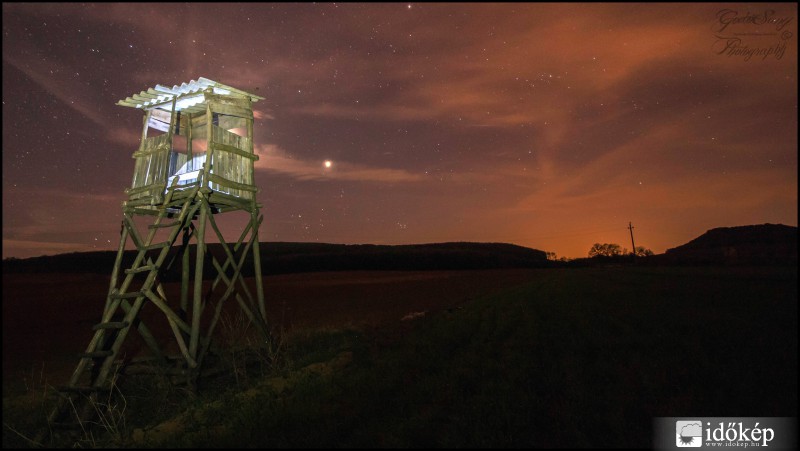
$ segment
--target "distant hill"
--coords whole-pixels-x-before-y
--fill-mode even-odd
[[[325,271],[364,270],[447,270],[542,267],[548,265],[545,252],[510,244],[496,243],[475,243],[463,242],[411,245],[354,245],[311,243],[273,242],[261,242],[260,247],[262,274],[274,274]],[[22,259],[3,259],[3,273],[46,273],[50,272],[110,274],[115,260],[116,251],[73,253]],[[209,244],[209,252],[221,261],[224,252],[219,244]],[[248,257],[242,270],[246,277],[253,274],[252,257]],[[179,278],[177,261],[164,278],[168,280]],[[125,251],[124,264],[127,269],[135,257],[135,251]],[[209,276],[213,271],[212,265],[205,264]]]
[[[577,259],[567,263],[547,261],[545,252],[512,244],[459,242],[411,245],[356,245],[284,242],[261,242],[260,248],[263,275],[305,272],[365,270],[441,270],[523,268],[561,266],[586,266],[627,264],[633,261],[628,257]],[[658,265],[797,265],[797,227],[775,224],[716,228],[683,245],[669,249],[664,254],[636,258],[636,264]],[[2,262],[3,273],[48,273],[53,272],[111,274],[117,251],[98,251],[19,259],[7,259]],[[163,280],[179,280],[179,261],[164,275]],[[224,254],[220,244],[209,244],[209,251],[221,261]],[[250,277],[253,273],[252,258],[248,256],[243,268],[243,274]],[[136,255],[135,251],[125,251],[123,267],[128,268]],[[206,264],[207,276],[213,275],[213,265]]]
[[[681,246],[667,250],[659,259],[666,263],[677,264],[731,264],[735,265],[754,264],[797,264],[798,228],[779,224],[764,224],[735,227],[726,227],[712,229],[695,239]]]
[[[546,252],[510,244],[457,242],[451,243],[408,245],[349,245],[298,243],[266,243],[261,251],[263,271],[268,274],[291,272],[370,269],[377,270],[475,269],[535,267],[547,266]]]

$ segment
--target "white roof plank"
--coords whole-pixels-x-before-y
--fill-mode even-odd
[[[141,91],[138,95],[141,97],[152,99],[157,99],[158,96],[150,94],[149,93],[145,91]]]
[[[203,77],[199,77],[198,80],[191,80],[180,85],[175,85],[171,88],[167,86],[159,84],[117,102],[117,105],[146,109],[155,108],[171,108],[170,102],[177,96],[176,108],[178,111],[199,112],[205,108],[205,101],[202,94],[205,90],[211,88],[215,94],[232,94],[249,97],[250,101],[254,103],[265,98]]]
[[[171,88],[158,84],[153,88],[156,91],[163,92],[163,93],[175,95],[179,93],[175,91]]]

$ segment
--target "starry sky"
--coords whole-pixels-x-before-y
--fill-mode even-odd
[[[716,227],[771,223],[797,225],[797,4],[473,4],[383,3],[261,4],[251,3],[143,4],[41,4],[3,3],[2,188],[3,257],[26,257],[79,251],[112,250],[118,245],[124,189],[130,186],[143,113],[115,102],[157,84],[170,86],[204,77],[265,97],[254,105],[258,196],[265,219],[260,230],[260,241],[397,244],[463,241],[512,243],[556,253],[560,257],[585,257],[593,243],[617,243],[630,249],[629,221],[633,223],[636,244],[661,253]],[[242,227],[221,217],[224,231],[237,236]]]

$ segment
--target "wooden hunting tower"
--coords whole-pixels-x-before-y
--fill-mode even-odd
[[[157,359],[170,363],[175,371],[192,383],[208,350],[225,301],[233,297],[250,320],[266,335],[266,318],[260,262],[258,232],[261,221],[254,180],[254,164],[258,159],[253,146],[253,114],[251,104],[264,98],[202,77],[197,80],[170,87],[158,85],[119,101],[117,105],[143,110],[144,114],[141,143],[133,155],[135,163],[132,185],[126,192],[127,199],[122,203],[123,217],[120,240],[101,321],[94,326],[94,334],[67,386],[59,389],[64,395],[62,404],[67,405],[85,395],[89,397],[109,388],[109,376],[129,330],[135,327]],[[179,350],[178,356],[167,356],[155,336],[138,315],[148,302],[163,313]],[[215,214],[243,210],[247,219],[235,243],[225,239],[215,220]],[[179,299],[169,300],[164,284],[165,276],[175,262],[181,268]],[[244,281],[242,272],[246,263],[251,266],[255,281],[255,296]],[[214,245],[219,257],[213,255],[206,241],[208,223],[220,244]],[[124,252],[129,238],[136,249],[134,260]],[[56,422],[66,409],[58,407],[50,417]],[[213,282],[203,284],[204,273],[214,273]],[[214,307],[211,315],[202,316],[207,307]],[[139,231],[143,221],[147,230]]]

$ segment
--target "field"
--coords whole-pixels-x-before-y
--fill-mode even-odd
[[[653,416],[797,416],[797,268],[649,268],[615,267],[473,271],[315,273],[265,277],[265,288],[272,324],[282,327],[285,344],[278,359],[205,382],[206,390],[191,397],[177,390],[146,391],[133,380],[125,386],[126,423],[109,437],[86,439],[81,445],[203,447],[454,446],[481,447],[649,447]],[[43,386],[65,382],[89,339],[92,320],[98,317],[108,279],[90,275],[4,275],[3,316],[4,446],[27,446],[35,416],[40,414]],[[239,359],[257,363],[258,355]]]

